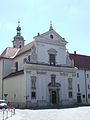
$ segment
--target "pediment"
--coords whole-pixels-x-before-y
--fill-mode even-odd
[[[65,46],[67,43],[67,41],[62,37],[54,30],[50,30],[42,34],[39,34],[33,38],[36,40],[40,40],[38,41],[45,42],[46,40],[46,42],[50,41],[48,42],[55,42],[59,44],[59,43],[63,43]]]
[[[51,54],[57,54],[57,51],[54,49],[52,48],[48,50],[48,53]]]

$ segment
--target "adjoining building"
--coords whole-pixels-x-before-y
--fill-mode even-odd
[[[8,101],[12,102],[15,106],[24,107],[29,107],[52,106],[62,106],[66,105],[83,104],[90,104],[90,56],[79,55],[75,53],[73,54],[69,54],[66,47],[67,42],[64,37],[63,39],[53,28],[51,23],[50,26],[49,31],[46,32],[42,34],[38,33],[38,35],[33,38],[33,41],[26,45],[24,45],[24,41],[25,41],[23,36],[21,36],[21,32],[20,21],[18,24],[17,30],[17,34],[14,38],[13,43],[13,48],[6,48],[0,57],[0,94],[0,98],[6,99]]]

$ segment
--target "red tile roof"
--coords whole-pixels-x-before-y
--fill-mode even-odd
[[[33,42],[34,44],[33,40],[32,42],[26,45],[20,49],[16,56],[16,57],[30,50],[31,50],[31,49],[33,46]]]
[[[9,58],[13,58],[19,50],[20,49],[16,48],[7,47],[3,52],[1,55],[3,57]]]
[[[83,55],[75,54],[69,54],[70,59],[72,60],[73,58],[75,67],[79,68],[80,69],[90,69],[90,56]]]

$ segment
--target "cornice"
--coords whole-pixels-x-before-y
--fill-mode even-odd
[[[53,40],[45,38],[38,37],[36,40],[36,42],[44,43],[49,44],[60,46],[61,46],[65,47],[66,43],[58,40],[53,39]]]
[[[48,71],[61,72],[66,72],[73,73],[77,70],[73,67],[69,67],[55,66],[46,65],[32,64],[25,64],[24,66],[24,70],[26,70],[26,71],[30,69],[31,70],[35,70]]]

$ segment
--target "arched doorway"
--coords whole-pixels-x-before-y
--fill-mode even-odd
[[[51,104],[55,105],[53,104],[59,104],[59,96],[60,86],[62,86],[58,83],[54,83],[54,85],[52,82],[48,84],[49,94],[50,105]]]

